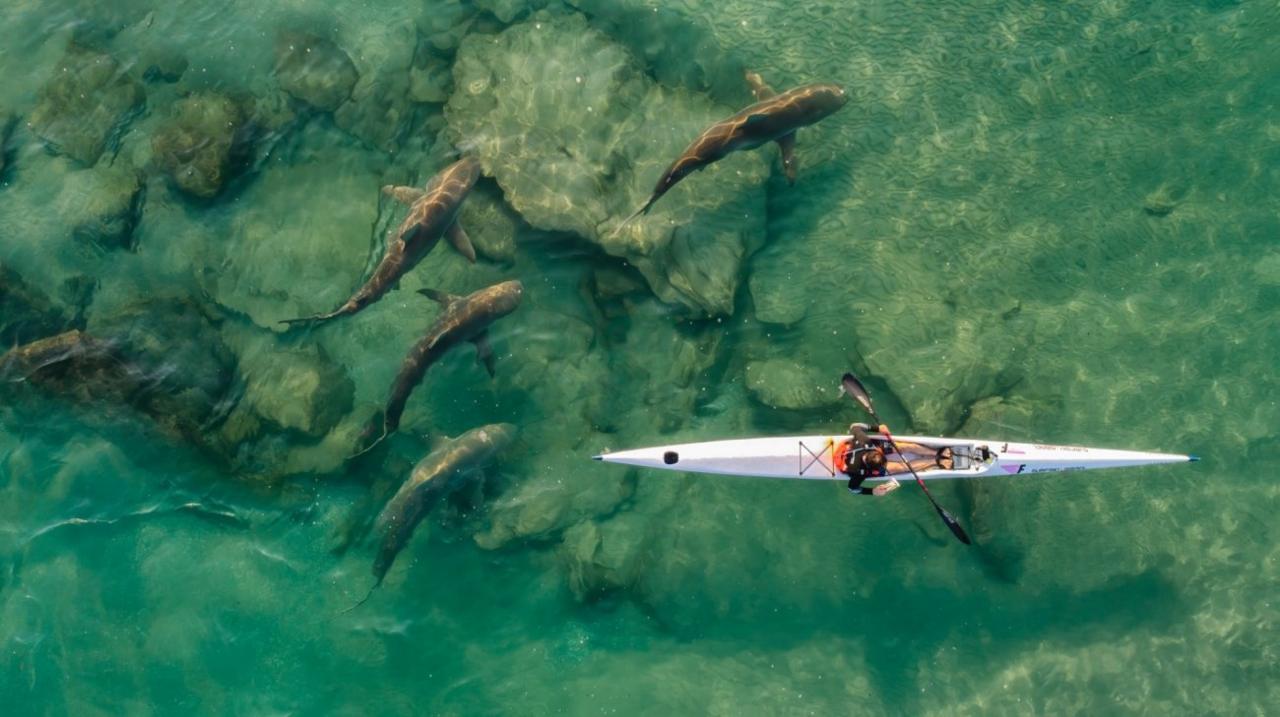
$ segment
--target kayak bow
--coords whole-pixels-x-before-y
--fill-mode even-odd
[[[654,447],[604,453],[593,458],[604,462],[688,472],[774,478],[829,480],[847,478],[837,467],[837,455],[847,435],[830,436],[797,436],[724,440]],[[919,473],[923,481],[1085,470],[1196,461],[1196,456],[1149,452],[971,439],[916,436],[894,436],[899,443],[914,443],[934,449],[952,448],[953,469],[932,468]],[[902,474],[868,479],[868,483],[884,481]]]

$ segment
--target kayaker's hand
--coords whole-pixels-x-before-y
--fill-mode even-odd
[[[880,424],[877,429],[881,434],[888,435],[889,431],[888,427],[884,424]]]

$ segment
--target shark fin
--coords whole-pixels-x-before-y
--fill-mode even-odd
[[[371,598],[375,590],[382,584],[382,578],[380,576],[362,599],[353,605],[337,614],[342,615],[349,613],[362,605]]]
[[[418,289],[419,293],[440,304],[443,308],[447,308],[460,299],[458,296],[439,290],[427,288]]]
[[[305,317],[279,320],[279,323],[291,326],[302,324],[303,325],[313,325],[323,323],[338,317],[354,313],[351,301],[347,303],[335,310],[327,313]]]
[[[425,195],[425,191],[412,187],[387,185],[382,187],[382,193],[405,205],[411,205]]]
[[[353,460],[371,451],[383,441],[390,434],[386,426],[385,415],[383,411],[379,410],[372,415],[356,442],[357,452],[349,456],[346,460]]]
[[[437,433],[430,436],[424,437],[427,443],[428,450],[428,454],[444,448],[453,443],[453,439],[441,433]]]
[[[746,80],[752,91],[757,101],[763,101],[771,98],[777,94],[762,78],[759,74],[748,70],[745,74]]]
[[[471,263],[476,263],[476,253],[472,243],[459,221],[455,220],[446,231],[445,235],[451,245],[463,256]]]
[[[781,157],[784,173],[789,183],[794,185],[796,179],[797,165],[795,160],[794,151],[796,140],[796,133],[793,131],[777,139],[776,141],[781,151]]]
[[[496,369],[495,358],[490,344],[488,340],[488,330],[478,333],[472,340],[477,349],[477,359],[487,370],[491,378],[496,377]]]
[[[615,226],[608,236],[611,240],[619,235],[626,226],[643,214],[647,214],[648,210],[656,200],[656,197],[651,196],[644,206],[637,210]]]

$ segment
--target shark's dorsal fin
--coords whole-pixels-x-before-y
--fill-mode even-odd
[[[777,139],[776,141],[781,151],[781,158],[785,175],[790,185],[794,184],[796,179],[797,167],[794,155],[794,151],[796,139],[796,133],[793,131]]]
[[[759,74],[751,71],[746,71],[745,76],[746,80],[752,91],[757,101],[763,101],[773,97],[777,94],[769,85],[765,83]]]
[[[405,205],[411,205],[426,194],[423,190],[407,186],[399,186],[387,185],[382,188],[382,193]]]
[[[496,377],[496,366],[493,352],[488,340],[488,332],[487,329],[474,336],[472,340],[477,350],[477,359],[487,370],[491,378]]]
[[[425,438],[428,445],[428,454],[433,453],[446,447],[452,443],[455,439],[450,438],[442,433],[435,433]]]
[[[419,293],[434,301],[438,302],[442,307],[446,309],[462,299],[460,297],[444,291],[428,288],[423,288],[418,290]]]
[[[446,231],[445,235],[450,244],[463,256],[471,263],[476,263],[476,252],[470,239],[461,226],[460,221],[455,220]]]

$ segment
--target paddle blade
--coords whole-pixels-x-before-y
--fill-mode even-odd
[[[843,389],[849,396],[857,401],[866,411],[874,416],[875,412],[869,394],[859,380],[850,373],[845,373],[842,378],[841,383]]]
[[[956,538],[966,545],[971,545],[971,541],[967,534],[956,519],[952,516],[943,508],[935,504],[935,508],[940,516]]]

